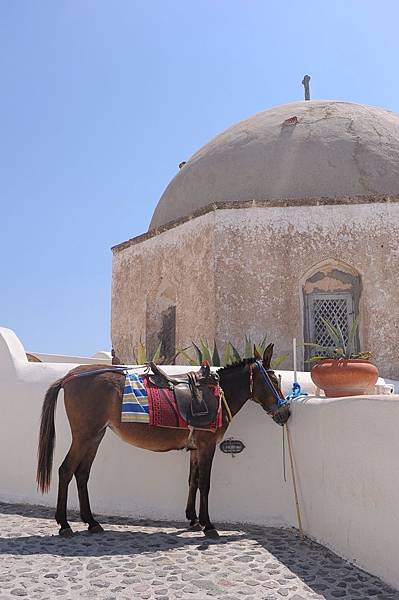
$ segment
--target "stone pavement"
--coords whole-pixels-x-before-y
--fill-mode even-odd
[[[91,598],[101,600],[209,600],[213,598],[227,600],[270,600],[351,599],[399,600],[399,592],[392,590],[376,578],[347,563],[323,547],[308,540],[301,544],[294,531],[254,526],[220,526],[221,541],[209,541],[199,532],[188,532],[184,527],[175,524],[138,521],[116,517],[104,517],[100,520],[107,531],[103,534],[88,534],[74,512],[70,521],[77,533],[70,539],[58,538],[52,510],[36,506],[0,504],[0,600],[20,598],[47,600]]]

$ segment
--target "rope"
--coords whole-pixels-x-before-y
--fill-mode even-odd
[[[284,482],[286,482],[286,469],[285,450],[285,427],[282,427],[282,452],[283,470],[283,474]]]
[[[304,534],[303,530],[300,509],[296,481],[294,465],[292,447],[290,432],[287,423],[283,426],[286,428],[289,453],[291,470],[293,485],[296,510],[300,540],[303,541],[304,539]]]
[[[222,388],[220,388],[221,392],[221,398],[229,419],[229,422],[231,422],[233,418],[230,408],[227,402]]]
[[[75,373],[69,373],[62,379],[61,386],[62,387],[67,383],[73,379],[96,375],[109,372],[125,374],[126,368],[122,367],[115,366],[117,367],[106,367],[98,369],[91,370]]]

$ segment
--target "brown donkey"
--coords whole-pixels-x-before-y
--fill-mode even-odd
[[[87,485],[91,467],[100,443],[108,427],[118,434],[122,440],[140,448],[160,452],[184,449],[188,443],[189,430],[157,427],[146,424],[121,422],[121,407],[125,376],[120,372],[103,372],[103,366],[79,366],[49,387],[42,408],[38,455],[37,482],[42,493],[47,492],[50,486],[55,436],[54,417],[58,392],[63,386],[65,407],[72,434],[72,444],[59,470],[59,486],[55,519],[60,526],[59,535],[68,536],[73,533],[67,520],[67,494],[69,484],[74,474],[76,478],[82,521],[88,524],[88,530],[94,533],[104,531],[93,516],[90,507]],[[255,351],[255,359],[246,359],[233,365],[219,369],[220,383],[232,416],[236,415],[248,399],[255,401],[279,424],[284,424],[289,417],[289,407],[279,405],[279,400],[284,398],[277,378],[270,366],[273,349],[272,343],[266,349],[262,358]],[[200,526],[208,537],[218,537],[217,532],[210,520],[208,510],[211,469],[216,446],[223,436],[230,422],[228,411],[223,406],[223,426],[215,432],[200,430],[195,431],[195,449],[191,449],[188,499],[186,509],[186,515],[191,527]],[[200,502],[199,519],[196,512],[196,497],[198,488],[200,492]],[[93,375],[71,378],[71,376],[89,372]]]

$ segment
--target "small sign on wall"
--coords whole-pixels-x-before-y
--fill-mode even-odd
[[[244,443],[240,440],[231,437],[221,442],[219,446],[220,450],[225,454],[229,454],[233,457],[238,454],[242,452],[245,448]]]

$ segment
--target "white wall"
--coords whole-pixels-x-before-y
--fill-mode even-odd
[[[290,425],[297,467],[304,527],[307,534],[399,589],[399,572],[397,568],[397,555],[399,547],[399,437],[396,432],[399,421],[399,395],[328,399],[309,398],[293,405]],[[37,495],[35,480],[37,438],[42,401],[48,385],[75,366],[65,363],[28,363],[21,343],[11,330],[0,329],[0,399],[2,416],[0,423],[0,500],[55,505],[57,469],[67,450],[70,436],[60,391],[56,425],[57,437],[54,476],[50,494],[46,496]],[[296,526],[295,509],[288,467],[286,484],[282,475],[282,430],[253,403],[248,403],[234,421],[226,435],[238,437],[247,446],[242,453],[234,458],[217,451],[213,471],[210,501],[211,516],[215,521],[246,522],[279,526]],[[152,453],[123,444],[112,432],[107,432],[94,465],[90,482],[92,505],[95,512],[183,520],[187,492],[188,456],[186,452]],[[300,380],[305,390],[313,390],[308,373],[300,373]],[[285,390],[291,386],[291,372],[282,372]],[[71,484],[70,506],[77,507],[75,486]],[[182,366],[168,368],[171,372],[182,371]]]
[[[60,363],[86,364],[111,364],[112,360],[111,352],[101,351],[98,352],[92,357],[68,356],[29,351],[28,354],[36,358],[41,362]]]

